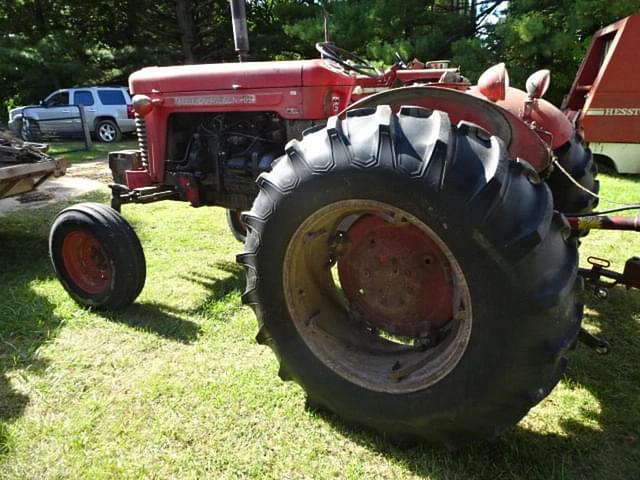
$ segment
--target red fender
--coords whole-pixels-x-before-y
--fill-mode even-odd
[[[529,114],[529,121],[533,121],[544,130],[552,133],[552,148],[555,150],[563,145],[573,137],[574,129],[569,119],[565,116],[561,110],[551,103],[543,99],[535,99],[531,104],[531,108]],[[525,102],[529,99],[527,93],[516,88],[509,87],[506,92],[505,99],[495,103],[507,110],[517,117],[522,118],[525,106]],[[468,91],[469,94],[485,99],[475,86]]]
[[[340,113],[341,116],[347,111],[357,108],[374,107],[378,105],[390,105],[395,112],[403,105],[419,106],[446,112],[453,124],[463,121],[474,123],[500,138],[505,142],[512,157],[518,157],[527,161],[539,172],[545,170],[550,165],[550,154],[548,148],[537,134],[519,118],[508,110],[501,107],[490,101],[455,90],[445,88],[428,86],[410,86],[385,91],[359,100]]]

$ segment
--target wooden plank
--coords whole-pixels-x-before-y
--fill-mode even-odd
[[[57,164],[55,160],[51,159],[35,163],[30,163],[0,167],[0,180],[11,179],[15,177],[27,176],[56,170]]]

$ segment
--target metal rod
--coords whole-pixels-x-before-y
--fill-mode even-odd
[[[230,0],[232,23],[234,39],[235,50],[238,54],[239,61],[242,62],[246,59],[247,54],[249,50],[249,44],[247,24],[246,15],[245,0]]]
[[[324,31],[324,41],[329,43],[330,39],[329,26],[329,15],[325,7],[324,2],[322,6],[323,11],[324,23],[323,21]]]
[[[573,217],[567,218],[570,225],[573,230],[589,230],[594,229],[613,230],[636,231],[640,231],[640,219],[637,217],[611,216],[590,216],[588,217]]]

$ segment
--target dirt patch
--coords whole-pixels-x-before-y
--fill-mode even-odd
[[[16,200],[21,203],[29,203],[38,201],[49,200],[55,197],[54,193],[49,192],[45,192],[37,190],[28,192],[16,197]]]
[[[71,177],[77,177],[90,179],[102,182],[102,183],[107,184],[114,182],[113,181],[107,160],[90,162],[79,164],[75,164],[68,168],[67,171],[66,176]]]

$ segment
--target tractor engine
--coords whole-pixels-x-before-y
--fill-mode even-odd
[[[202,204],[214,204],[232,208],[248,208],[257,192],[255,180],[260,173],[270,170],[273,160],[282,154],[288,136],[285,123],[277,114],[269,112],[233,112],[229,113],[174,113],[168,118],[166,170],[168,176],[179,176],[185,173],[192,174],[200,186],[200,200]]]

